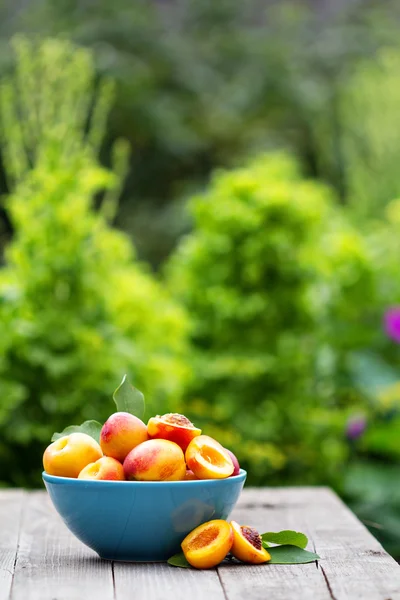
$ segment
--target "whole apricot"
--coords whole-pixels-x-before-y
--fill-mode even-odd
[[[101,430],[100,437],[100,445],[104,454],[107,456],[114,458],[122,463],[130,451],[137,446],[148,439],[147,429],[145,424],[137,417],[127,412],[118,412],[111,415],[104,424]]]
[[[152,439],[144,442],[131,450],[125,459],[123,465],[125,476],[127,480],[151,481],[174,481],[185,479],[186,469],[185,459],[182,449],[176,444],[168,440],[160,439]]]
[[[95,462],[88,464],[79,474],[78,479],[93,480],[125,480],[124,473],[122,464],[114,458],[103,456]]]
[[[230,450],[226,448],[225,449],[228,453],[231,459],[234,466],[234,470],[231,476],[234,476],[239,475],[240,471],[240,465],[238,460],[234,453]]]
[[[86,434],[82,433],[74,433],[62,437],[49,445],[46,449],[43,456],[43,463],[45,472],[50,475],[60,476],[64,477],[77,478],[82,469],[90,463],[97,461],[103,454],[100,446],[93,438]]]

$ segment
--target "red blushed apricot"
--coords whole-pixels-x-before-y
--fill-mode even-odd
[[[124,473],[122,464],[114,458],[102,456],[104,457],[86,466],[79,474],[78,479],[93,480],[125,480]]]
[[[233,544],[231,550],[232,555],[243,562],[254,564],[260,564],[269,561],[271,558],[270,554],[263,548],[261,537],[257,530],[248,526],[241,526],[236,522],[232,520],[231,525],[233,533]]]
[[[231,476],[234,476],[239,475],[240,471],[240,465],[238,460],[236,456],[229,449],[225,448],[225,449],[228,453],[232,461],[234,466],[234,470]]]
[[[148,436],[153,439],[166,439],[177,443],[184,452],[193,438],[201,434],[201,430],[195,427],[188,418],[183,415],[176,413],[169,413],[162,416],[151,417],[147,426]]]
[[[148,439],[147,430],[146,425],[138,418],[130,413],[122,412],[117,412],[110,416],[101,429],[100,438],[100,445],[104,454],[107,456],[114,458],[122,463],[127,455],[132,449]]]
[[[198,480],[198,476],[197,478],[194,473],[189,469],[187,469],[186,472],[184,479],[184,480],[188,481],[193,480]]]
[[[87,465],[101,458],[103,453],[100,446],[93,438],[86,434],[82,433],[74,433],[60,438],[48,446],[45,451],[43,457],[43,463],[46,474],[64,477],[77,478],[82,469]]]
[[[233,532],[230,524],[223,520],[213,520],[199,526],[186,536],[181,545],[184,554],[187,561],[194,567],[200,569],[206,569],[211,568],[219,564],[226,556],[231,549],[233,542]]]
[[[187,449],[185,455],[187,466],[199,479],[222,479],[231,476],[234,471],[234,465],[227,451],[217,441],[210,437],[205,435],[201,435],[192,440]]]
[[[177,444],[168,440],[158,439],[145,441],[135,448],[128,454],[123,464],[125,476],[127,480],[151,481],[176,481],[184,479],[186,472],[186,466],[183,451]]]

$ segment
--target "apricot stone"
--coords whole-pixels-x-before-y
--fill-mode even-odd
[[[186,467],[183,451],[177,444],[168,440],[160,439],[152,439],[144,442],[133,449],[127,456],[123,464],[125,476],[127,480],[151,481],[176,481],[185,479]]]
[[[100,445],[104,454],[107,456],[114,458],[122,463],[129,452],[137,446],[148,439],[147,430],[146,425],[138,418],[130,413],[122,412],[118,412],[111,415],[102,427],[100,435]]]
[[[181,545],[184,554],[187,561],[194,567],[200,569],[206,569],[211,568],[219,564],[226,556],[231,549],[233,542],[233,532],[230,524],[223,520],[213,520],[199,526],[186,536]]]
[[[169,413],[162,416],[158,416],[150,418],[147,428],[149,437],[153,439],[166,439],[177,443],[184,452],[193,438],[201,434],[201,430],[195,427],[189,419],[183,415],[176,413]]]
[[[231,476],[234,471],[234,466],[231,458],[226,449],[214,439],[205,435],[200,435],[191,441],[186,451],[185,455],[187,466],[199,479],[222,479]]]
[[[125,479],[123,467],[121,463],[113,458],[104,456],[95,462],[88,464],[79,474],[78,479],[93,480],[115,480],[120,481]]]
[[[82,433],[74,433],[60,438],[48,446],[45,451],[43,457],[43,461],[44,469],[47,474],[64,477],[77,478],[82,469],[91,463],[96,461],[101,458],[103,454],[100,446],[93,438],[86,434]]]
[[[243,562],[254,564],[260,564],[269,561],[271,557],[267,550],[263,548],[261,536],[256,529],[248,526],[241,526],[236,522],[232,520],[231,525],[233,533],[233,544],[231,550],[232,555]]]

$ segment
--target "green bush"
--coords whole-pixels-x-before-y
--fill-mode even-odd
[[[388,47],[381,50],[374,60],[363,60],[357,66],[348,84],[340,95],[340,115],[342,127],[342,142],[346,184],[346,193],[349,201],[361,216],[373,216],[380,215],[385,206],[392,200],[400,195],[400,174],[398,166],[400,159],[400,142],[397,132],[400,122],[398,111],[400,99],[400,84],[398,75],[400,67],[400,50]]]
[[[195,230],[182,242],[168,267],[170,287],[186,307],[192,319],[192,353],[195,373],[186,409],[194,420],[238,454],[253,483],[340,483],[349,450],[344,433],[346,420],[361,404],[361,395],[350,388],[349,354],[370,342],[375,332],[367,323],[376,313],[379,300],[373,251],[365,238],[347,222],[328,189],[317,183],[302,179],[293,161],[285,155],[267,155],[256,160],[246,168],[218,173],[206,193],[193,199],[191,204]]]
[[[38,46],[20,38],[15,44],[17,57],[15,75],[1,87],[1,121],[3,136],[3,152],[11,193],[6,199],[6,209],[14,230],[13,239],[6,249],[5,262],[0,274],[0,481],[21,485],[38,485],[42,452],[54,431],[89,418],[104,419],[112,412],[111,394],[125,372],[130,373],[137,386],[144,391],[154,411],[165,409],[165,403],[179,398],[187,373],[181,359],[185,351],[185,316],[149,272],[137,262],[128,238],[110,227],[126,161],[126,147],[120,142],[115,148],[115,171],[102,168],[97,159],[111,98],[109,83],[95,84],[91,54],[66,42],[48,40]],[[94,211],[94,198],[101,208]]]

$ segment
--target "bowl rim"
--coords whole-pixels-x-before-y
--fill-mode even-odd
[[[53,484],[69,484],[73,486],[89,487],[102,485],[109,486],[127,486],[143,488],[144,487],[155,487],[164,486],[168,484],[179,487],[185,486],[214,485],[219,485],[223,482],[231,481],[231,483],[245,481],[247,475],[247,471],[241,468],[238,475],[220,479],[207,479],[191,480],[169,481],[135,481],[97,480],[90,480],[73,478],[50,475],[43,471],[42,473],[42,477],[45,482]]]

